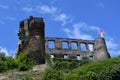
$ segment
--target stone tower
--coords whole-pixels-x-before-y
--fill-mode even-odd
[[[38,18],[31,16],[29,18],[24,20],[20,22],[19,31],[18,33],[19,39],[17,51],[17,54],[19,54],[19,52],[26,51],[29,53],[29,57],[33,59],[34,59],[36,64],[44,64],[45,62],[45,38],[44,27],[44,23],[43,18]]]
[[[95,55],[95,60],[99,60],[106,59],[110,58],[110,55],[108,51],[106,46],[105,39],[103,38],[99,38],[95,39],[95,46],[94,49],[95,53],[94,57]]]

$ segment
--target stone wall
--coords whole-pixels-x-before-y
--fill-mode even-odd
[[[104,38],[100,38],[93,40],[86,40],[78,39],[62,38],[54,38],[46,37],[45,40],[45,45],[46,53],[50,53],[50,55],[51,55],[58,58],[70,58],[74,59],[91,60],[97,60],[110,58],[110,56],[107,50]],[[84,48],[83,46],[82,44],[84,44]]]
[[[76,59],[81,60],[79,59],[86,60],[95,60],[106,59],[110,58],[110,56],[107,50],[106,44],[104,38],[98,38],[94,40],[85,40],[79,39],[61,38],[54,38],[46,37],[45,39],[44,24],[43,18],[39,18],[30,16],[29,18],[22,21],[20,23],[18,35],[19,38],[17,50],[17,55],[19,55],[19,53],[23,51],[27,51],[29,54],[29,56],[30,58],[35,60],[36,64],[44,64],[45,62],[45,54],[48,53],[53,57],[60,58],[69,58]]]

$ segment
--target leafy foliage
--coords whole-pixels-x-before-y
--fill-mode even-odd
[[[32,68],[33,64],[34,64],[33,60],[30,60],[28,56],[28,53],[26,52],[22,52],[24,53],[20,53],[16,58],[16,62],[18,63],[18,68],[20,71],[24,71],[29,69]]]
[[[32,68],[33,64],[33,62],[34,61],[30,60],[29,61],[28,54],[27,52],[22,52],[22,54],[21,52],[19,56],[18,54],[18,56],[14,58],[10,56],[5,56],[5,54],[4,53],[0,53],[0,72],[4,72],[8,70],[17,69],[21,71],[24,71],[29,69]]]
[[[120,57],[117,57],[113,58],[107,60],[93,61],[85,61],[79,60],[81,61],[69,59],[56,59],[55,57],[54,62],[55,63],[52,63],[51,67],[48,69],[46,71],[43,78],[45,78],[42,80],[120,80]]]
[[[98,80],[97,74],[95,72],[89,71],[88,73],[87,71],[86,78],[86,79],[93,80]]]
[[[25,75],[25,76],[22,77],[18,80],[34,80],[30,77]]]

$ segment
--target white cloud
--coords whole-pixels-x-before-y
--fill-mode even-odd
[[[0,51],[1,53],[5,53],[6,56],[14,56],[12,55],[16,52],[13,50],[8,50],[7,48],[0,46]]]
[[[58,21],[62,22],[62,26],[63,26],[68,23],[71,22],[69,17],[64,13],[60,13],[60,14],[54,16],[54,20],[57,21]]]
[[[114,57],[120,55],[120,51],[118,45],[113,38],[107,36],[106,39],[106,43],[108,50],[108,51],[112,57]]]
[[[12,21],[16,20],[16,18],[12,17],[7,17],[5,18]]]
[[[108,38],[106,41],[106,42],[108,49],[114,49],[114,50],[118,47],[117,42],[116,44],[112,38]]]
[[[10,8],[9,7],[5,5],[1,5],[0,3],[0,8],[6,9]]]
[[[60,12],[61,11],[57,9],[57,7],[50,6],[44,5],[40,6],[37,6],[36,11],[37,9],[40,13],[45,14],[49,14],[52,18],[53,20],[62,22],[61,26],[62,25],[63,26],[68,23],[71,22],[71,18],[70,20],[69,16],[67,16],[67,14]]]
[[[35,8],[41,12],[41,13],[48,14],[55,14],[57,10],[57,8],[52,6],[42,5],[43,6],[38,6]]]
[[[68,28],[64,28],[63,30],[67,35],[69,38],[74,38],[81,39],[85,39],[89,40],[93,39],[93,36],[89,34],[86,33],[85,35],[84,31],[93,31],[91,30],[95,31],[98,30],[98,27],[96,27],[90,26],[85,23],[77,23],[72,25],[72,29]]]
[[[68,23],[72,22],[72,18],[71,18],[66,14],[60,11],[57,7],[45,5],[36,5],[34,8],[31,4],[31,7],[24,7],[22,10],[26,12],[34,12],[32,11],[37,12],[43,14],[49,14],[46,16],[50,16],[52,20],[61,22],[62,24],[61,25],[63,26]]]
[[[3,53],[5,53],[8,57],[8,50],[6,48],[2,47],[0,47],[0,52]]]

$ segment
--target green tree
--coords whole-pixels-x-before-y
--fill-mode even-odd
[[[20,52],[18,56],[17,54],[16,61],[18,64],[18,68],[20,71],[24,71],[29,69],[33,67],[34,63],[34,61],[30,59],[29,60],[29,56],[27,52],[21,52],[21,54]]]

